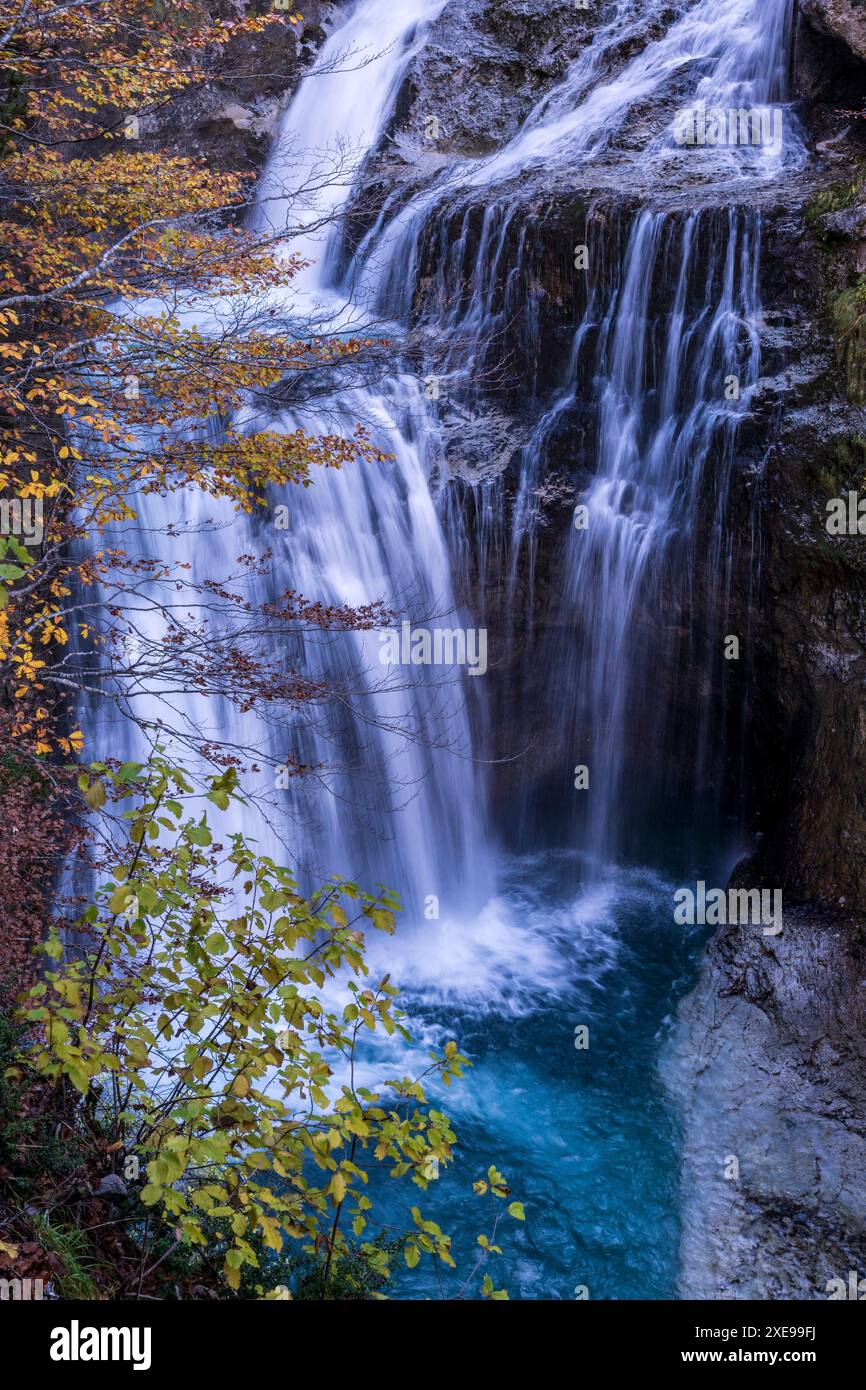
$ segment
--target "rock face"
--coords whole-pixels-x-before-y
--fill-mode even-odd
[[[698,989],[683,1007],[666,1064],[668,1081],[686,1116],[682,1190],[681,1296],[685,1298],[826,1299],[829,1281],[866,1271],[866,1113],[863,1102],[866,1067],[866,935],[862,920],[843,913],[830,916],[800,908],[786,912],[783,933],[764,937],[759,927],[727,928],[711,943]]]
[[[800,0],[802,14],[806,20],[820,32],[833,36],[843,42],[853,55],[866,61],[866,10],[859,0]]]
[[[312,62],[343,0],[304,0],[302,21],[294,26],[287,15],[277,12],[275,22],[257,36],[242,36],[203,57],[205,79],[162,110],[141,116],[140,125],[142,143],[204,158],[220,167],[258,170],[272,147],[284,101]],[[208,7],[214,17],[230,19],[259,9],[247,0],[209,0]]]
[[[858,294],[866,242],[860,241],[859,182],[833,184],[845,208],[823,213],[824,193],[798,209],[787,209],[766,228],[764,288],[767,373],[743,444],[752,456],[753,476],[742,475],[737,526],[756,525],[761,569],[758,619],[752,620],[749,818],[752,829],[761,833],[760,860],[768,876],[792,898],[866,912],[866,803],[863,780],[866,734],[866,556],[863,534],[828,531],[834,508],[846,507],[851,492],[866,498],[866,409],[861,403],[859,330],[847,333],[839,306]],[[754,572],[741,575],[741,622],[754,598]]]
[[[431,29],[424,49],[408,78],[396,112],[404,135],[422,145],[435,143],[439,152],[475,157],[489,153],[514,136],[538,99],[564,75],[569,63],[593,37],[592,13],[576,11],[568,0],[450,0]]]

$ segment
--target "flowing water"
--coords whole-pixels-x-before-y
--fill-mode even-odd
[[[407,909],[397,940],[372,948],[403,988],[420,1046],[453,1035],[476,1064],[462,1091],[447,1097],[462,1140],[458,1163],[423,1199],[470,1259],[478,1223],[470,1184],[495,1160],[527,1207],[527,1225],[511,1229],[500,1278],[515,1296],[676,1297],[678,1126],[656,1077],[656,1057],[669,1015],[692,980],[702,941],[672,924],[673,873],[723,874],[733,839],[703,828],[684,853],[674,825],[662,846],[653,809],[669,796],[667,765],[676,761],[677,819],[688,828],[724,757],[716,733],[725,699],[721,642],[731,553],[724,512],[739,426],[758,376],[760,214],[751,195],[803,160],[796,123],[784,103],[793,0],[704,0],[684,6],[609,4],[590,44],[495,157],[444,166],[416,195],[389,199],[353,252],[340,219],[391,116],[401,83],[445,0],[359,0],[292,99],[261,188],[256,227],[298,225],[294,247],[312,265],[271,301],[285,316],[311,314],[334,332],[385,321],[397,348],[409,329],[433,346],[427,367],[334,393],[319,408],[276,411],[279,429],[331,430],[363,419],[392,459],[342,469],[287,497],[288,531],[189,499],[146,502],[145,529],[176,523],[195,580],[220,578],[239,554],[274,549],[277,579],[261,581],[260,600],[289,587],[322,602],[356,605],[381,599],[413,625],[488,628],[492,651],[525,641],[524,659],[475,679],[458,665],[383,668],[377,632],[298,641],[281,659],[337,685],[344,698],[289,729],[191,693],[169,696],[151,681],[129,699],[151,721],[168,702],[187,734],[228,740],[275,763],[290,753],[322,771],[275,794],[259,833],[269,849],[284,843],[309,879],[334,872],[399,890]],[[428,370],[447,383],[450,410],[465,411],[467,433],[484,400],[489,367],[509,336],[528,361],[538,324],[530,261],[539,215],[516,185],[564,187],[573,172],[575,187],[653,190],[618,211],[600,266],[591,267],[554,386],[525,377],[520,391],[524,428],[513,489],[495,475],[472,483],[449,475],[445,414],[423,384]],[[534,639],[542,546],[534,497],[574,416],[586,422],[575,468],[585,525],[566,524],[555,545],[561,577],[553,621]],[[682,149],[671,135],[674,111],[694,102],[783,111],[782,148]],[[503,724],[535,746],[524,767],[527,790],[492,802]],[[711,623],[692,623],[699,579],[716,597]],[[224,525],[200,547],[188,540],[214,514]],[[590,791],[573,789],[574,763],[589,767]],[[654,18],[657,38],[621,59]],[[121,725],[111,737],[132,754],[141,748]],[[645,135],[639,153],[626,137],[636,119]],[[589,1028],[589,1051],[574,1046],[578,1027]],[[416,1277],[405,1292],[437,1294]],[[703,694],[685,699],[683,686],[699,681]]]

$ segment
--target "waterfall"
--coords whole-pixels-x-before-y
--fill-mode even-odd
[[[198,763],[202,747],[224,743],[245,761],[266,765],[268,780],[243,779],[257,806],[230,827],[252,833],[265,851],[293,858],[307,888],[335,873],[398,890],[410,916],[434,896],[445,913],[484,904],[491,891],[484,794],[470,726],[483,719],[483,699],[456,658],[429,668],[383,666],[381,633],[300,636],[276,656],[286,670],[327,682],[332,695],[286,723],[261,708],[240,713],[229,701],[191,688],[169,693],[161,679],[141,669],[120,689],[127,720],[91,706],[84,716],[101,749],[141,758],[153,740],[170,736],[184,761]],[[468,626],[455,601],[448,552],[430,488],[438,452],[428,405],[415,377],[397,374],[368,389],[332,394],[320,412],[277,410],[269,428],[349,435],[360,420],[391,458],[384,464],[321,471],[313,487],[271,495],[271,518],[266,524],[192,492],[139,497],[137,525],[117,528],[114,538],[132,556],[143,560],[158,535],[161,559],[186,565],[191,598],[171,610],[191,630],[204,620],[208,601],[194,597],[196,589],[238,571],[236,556],[272,550],[272,573],[253,581],[248,597],[261,604],[290,589],[312,601],[341,608],[382,601],[401,623],[454,632]],[[276,311],[338,335],[359,318],[329,275],[341,235],[338,216],[366,155],[379,139],[401,78],[445,0],[367,0],[325,44],[312,74],[299,85],[262,180],[252,222],[259,231],[284,227],[290,214],[301,230],[289,250],[309,263],[305,271],[255,310],[259,322]],[[158,609],[172,583],[155,580],[124,633],[125,654],[133,660],[163,637],[165,612]],[[178,313],[184,322],[212,332],[234,306],[190,299]],[[280,778],[292,758],[310,769],[307,779]],[[276,524],[281,507],[288,511],[288,528]]]
[[[483,704],[470,679],[457,665],[382,667],[382,633],[360,633],[331,642],[301,642],[286,656],[297,666],[346,694],[337,706],[290,732],[288,743],[303,763],[324,769],[321,780],[298,780],[288,789],[289,813],[304,830],[299,860],[315,876],[348,864],[354,877],[397,887],[411,916],[433,897],[450,913],[482,906],[491,893],[483,783],[474,754],[472,707]],[[276,428],[325,433],[336,424],[348,433],[359,419],[394,457],[385,466],[352,466],[317,478],[314,486],[288,498],[289,529],[273,534],[281,583],[327,604],[358,606],[381,599],[412,626],[463,631],[470,623],[455,603],[450,558],[430,488],[438,463],[435,421],[416,377],[396,374],[375,386],[334,395],[321,415],[286,411],[275,419]],[[288,207],[273,193],[286,183],[314,185],[327,151],[349,152],[350,175],[343,189],[328,186],[307,212],[309,226],[290,249],[313,263],[291,286],[291,299],[339,329],[365,312],[342,295],[334,279],[343,230],[335,215],[388,118],[399,82],[445,0],[374,0],[360,6],[324,47],[313,74],[302,83],[286,116],[281,138],[262,180],[256,225],[279,224]]]
[[[537,492],[556,433],[578,407],[591,416],[590,440],[573,467],[591,478],[579,500],[588,515],[566,542],[559,636],[532,648],[531,661],[546,674],[542,764],[561,769],[543,788],[554,809],[547,825],[520,820],[518,834],[538,843],[555,817],[598,868],[622,854],[624,840],[666,794],[664,761],[691,764],[691,797],[720,779],[724,750],[710,725],[731,698],[721,646],[730,550],[725,533],[725,507],[737,433],[758,377],[760,211],[748,205],[804,159],[796,115],[785,104],[793,6],[790,0],[706,0],[683,8],[664,31],[610,78],[605,65],[642,22],[631,4],[619,4],[556,89],[546,94],[505,149],[469,168],[454,165],[389,219],[387,206],[360,249],[361,285],[380,311],[412,322],[425,336],[449,393],[453,416],[483,409],[503,336],[525,343],[523,405],[535,412],[519,456],[516,495],[509,520],[501,478],[475,485],[471,508],[451,495],[445,505],[458,571],[482,593],[499,584],[505,598],[498,615],[503,642],[531,629],[537,543]],[[589,201],[613,182],[612,172],[643,195],[606,279],[597,266],[611,257],[597,235],[587,253],[585,304],[557,390],[538,400],[531,375],[535,271],[526,242],[540,234],[532,199],[570,179]],[[704,587],[719,600],[708,631],[698,634],[694,621],[699,543],[706,549]],[[681,210],[712,180],[713,194],[729,188],[730,209]],[[648,136],[640,158],[622,141],[635,108],[641,109]],[[590,774],[590,794],[567,802],[571,754]],[[691,110],[704,122],[697,147],[684,148],[676,130]],[[517,614],[518,567],[527,573],[523,609]],[[723,131],[706,124],[716,111],[726,116]],[[683,695],[687,686],[703,686],[703,694]],[[670,742],[679,718],[679,748]],[[426,284],[420,310],[416,286]]]
[[[249,518],[189,490],[142,498],[135,527],[117,526],[116,542],[144,560],[157,538],[161,560],[188,564],[189,587],[178,599],[169,580],[141,581],[193,633],[207,614],[195,586],[227,578],[240,555],[273,556],[247,583],[250,602],[265,605],[290,589],[325,605],[387,604],[387,631],[294,633],[271,657],[332,692],[291,716],[166,687],[144,662],[124,684],[117,717],[91,707],[82,718],[97,749],[135,759],[172,729],[183,760],[205,759],[209,741],[262,768],[243,777],[255,803],[231,824],[279,859],[290,855],[306,888],[332,873],[399,891],[408,911],[395,939],[368,943],[372,967],[394,974],[423,1043],[459,1035],[476,1066],[458,1127],[474,1168],[501,1160],[533,1212],[533,1241],[511,1274],[516,1293],[561,1298],[585,1280],[596,1297],[672,1297],[675,1285],[678,1140],[669,1109],[650,1084],[661,1034],[694,969],[701,940],[673,926],[669,864],[652,844],[693,823],[700,798],[720,803],[727,725],[736,723],[743,688],[723,656],[734,541],[725,518],[739,435],[759,378],[761,198],[804,161],[803,139],[785,100],[794,0],[618,1],[600,8],[592,39],[507,144],[489,158],[439,160],[431,177],[390,193],[360,237],[352,210],[364,205],[366,160],[381,149],[402,83],[447,0],[358,0],[288,104],[251,220],[262,234],[296,225],[291,247],[309,266],[268,295],[257,322],[390,339],[387,373],[366,384],[327,384],[317,405],[294,405],[291,376],[272,398],[268,428],[349,434],[360,420],[389,459],[318,472],[308,489],[270,490],[266,511]],[[385,665],[383,638],[406,621],[412,629],[486,632],[488,670],[474,679],[464,663]],[[780,143],[682,141],[682,113],[747,112],[763,108]],[[166,618],[144,601],[123,634],[129,653],[161,643]],[[232,306],[189,301],[182,317],[211,332]],[[545,529],[538,494],[563,482],[568,498]],[[591,1029],[593,1067],[576,1062],[576,1024]],[[431,1189],[424,1211],[450,1228],[452,1213]],[[273,773],[292,758],[309,770],[280,786]],[[575,765],[589,768],[589,790],[575,787]]]
[[[760,244],[760,214],[732,211],[721,228],[711,210],[687,214],[648,207],[634,216],[609,282],[589,271],[584,307],[557,391],[537,403],[520,459],[515,503],[507,520],[501,479],[475,489],[472,525],[462,498],[468,485],[449,478],[441,420],[414,373],[332,394],[320,411],[276,410],[275,427],[323,432],[363,421],[393,458],[385,465],[357,464],[316,478],[314,486],[270,503],[288,503],[288,529],[245,520],[198,498],[142,499],[144,534],[174,526],[194,535],[214,513],[221,524],[208,545],[189,556],[194,583],[230,571],[235,555],[273,549],[279,585],[331,605],[385,602],[403,622],[464,629],[480,621],[458,604],[453,580],[475,570],[507,593],[502,643],[531,621],[537,522],[533,501],[556,430],[579,400],[593,409],[595,457],[580,464],[592,476],[581,498],[589,523],[566,538],[559,636],[535,653],[549,690],[543,740],[566,774],[572,760],[589,767],[592,791],[583,803],[561,801],[560,818],[598,865],[620,853],[624,803],[652,786],[652,757],[633,756],[636,736],[669,753],[673,670],[687,679],[697,660],[674,648],[663,654],[650,620],[665,605],[686,625],[696,535],[709,536],[713,583],[725,554],[723,512],[736,431],[758,373],[756,270]],[[299,228],[290,248],[311,265],[268,300],[289,320],[312,315],[323,332],[390,319],[396,348],[410,321],[426,335],[453,401],[471,413],[481,399],[486,372],[515,315],[532,335],[533,294],[527,277],[527,207],[501,187],[515,177],[561,177],[579,154],[583,185],[613,160],[634,165],[635,155],[615,149],[635,105],[656,102],[644,161],[672,190],[705,171],[708,149],[679,149],[670,132],[677,110],[689,102],[755,107],[784,100],[791,0],[705,0],[683,8],[666,29],[610,75],[611,55],[641,32],[646,15],[622,0],[560,83],[539,102],[511,143],[490,159],[452,165],[392,216],[388,201],[347,269],[341,218],[389,119],[399,85],[445,0],[362,0],[327,43],[290,103],[261,184],[252,223],[263,232],[293,217]],[[493,870],[483,769],[489,714],[483,685],[457,666],[383,668],[380,633],[359,633],[315,641],[300,638],[279,655],[286,667],[333,684],[340,698],[285,728],[190,691],[170,700],[189,741],[225,739],[278,767],[290,754],[315,772],[272,795],[264,785],[266,841],[286,844],[309,878],[336,870],[399,887],[415,915],[431,896],[447,898],[453,911],[478,909],[492,892]],[[796,124],[787,110],[784,147],[773,151],[748,145],[716,151],[716,165],[735,188],[759,186],[802,157]],[[125,692],[130,706],[155,728],[162,692],[141,680]],[[663,659],[669,688],[640,720],[635,711]],[[205,326],[219,319],[219,307],[191,304],[184,313]],[[526,613],[516,612],[520,555],[527,555]],[[414,298],[422,262],[431,272],[419,323]],[[697,525],[708,485],[715,498],[712,525]],[[722,669],[705,644],[706,677],[715,681]],[[736,400],[723,396],[726,373],[737,376]],[[136,734],[119,732],[129,754],[138,751]],[[694,757],[709,739],[705,726],[694,737]],[[168,553],[181,556],[184,539],[165,542]],[[696,276],[715,302],[695,298]],[[273,577],[254,598],[274,597]]]
[[[712,222],[713,239],[702,238],[700,213],[681,219],[646,210],[635,219],[624,257],[621,283],[597,335],[596,379],[600,381],[597,470],[581,501],[585,509],[569,545],[564,598],[576,617],[577,640],[556,650],[553,666],[567,691],[577,692],[569,712],[572,743],[594,778],[594,795],[589,799],[586,838],[589,854],[603,863],[622,843],[614,818],[646,810],[646,784],[672,751],[667,723],[677,714],[676,683],[694,681],[699,668],[717,710],[724,702],[723,633],[713,626],[697,661],[681,650],[693,639],[690,623],[695,561],[691,549],[699,532],[707,541],[704,559],[712,591],[723,594],[724,513],[737,429],[758,376],[757,221],[733,212]],[[689,319],[690,285],[697,274],[716,300]],[[690,760],[696,788],[705,772],[700,751],[707,729],[695,731]],[[667,301],[653,312],[652,297],[659,294],[659,268],[666,282]],[[662,323],[667,335],[654,344],[650,335]]]

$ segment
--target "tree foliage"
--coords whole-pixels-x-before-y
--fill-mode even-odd
[[[0,164],[0,231],[7,254],[0,272],[0,502],[42,509],[44,531],[32,547],[8,526],[0,540],[0,654],[17,715],[11,737],[35,755],[81,752],[84,737],[76,721],[76,698],[82,690],[120,700],[136,678],[122,647],[128,611],[148,602],[172,623],[164,595],[173,590],[193,603],[186,565],[124,550],[117,528],[136,524],[140,498],[189,488],[247,511],[268,505],[267,488],[309,484],[315,470],[383,457],[360,427],[352,437],[273,429],[274,388],[364,357],[376,345],[348,336],[322,337],[312,325],[276,323],[267,292],[288,287],[302,263],[286,249],[296,227],[257,231],[243,218],[252,203],[251,171],[216,168],[202,159],[140,148],[139,122],[206,79],[221,49],[272,24],[295,24],[294,14],[214,21],[195,0],[181,0],[169,7],[85,0],[62,6],[31,0],[0,0],[0,66],[21,96],[1,129],[6,141]],[[240,563],[233,588],[210,594],[193,645],[230,696],[226,655],[238,631],[258,619],[241,593],[245,563]],[[246,652],[246,696],[266,688],[274,670]],[[326,615],[325,625],[365,623],[364,614]],[[173,654],[180,669],[184,648],[175,622]],[[286,595],[286,618],[296,621],[295,595]],[[314,189],[293,188],[294,200],[310,199]]]
[[[269,566],[269,554],[238,557],[233,573],[200,583],[141,526],[146,499],[187,491],[239,512],[268,507],[274,492],[312,484],[317,470],[386,459],[362,427],[323,435],[275,428],[281,391],[320,393],[322,374],[364,368],[386,345],[346,333],[329,337],[291,309],[291,283],[303,265],[290,251],[295,226],[263,229],[245,216],[252,202],[251,174],[142,142],[141,128],[210,77],[232,46],[277,24],[291,32],[295,14],[216,17],[202,1],[0,0],[0,402],[0,734],[0,808],[15,834],[5,837],[4,878],[37,886],[8,916],[4,970],[24,987],[14,1025],[4,1025],[5,1068],[0,1095],[0,1270],[45,1274],[63,1296],[160,1296],[166,1279],[185,1296],[212,1295],[215,1269],[235,1296],[288,1297],[276,1276],[287,1268],[296,1294],[379,1296],[398,1254],[410,1271],[424,1258],[453,1270],[451,1238],[412,1205],[402,1231],[378,1227],[367,1187],[379,1167],[421,1190],[454,1158],[455,1132],[426,1092],[461,1076],[466,1062],[451,1041],[416,1075],[385,1075],[375,1088],[355,1083],[363,1039],[408,1037],[390,977],[370,979],[366,934],[394,931],[397,900],[337,879],[305,898],[290,872],[234,831],[221,838],[211,822],[242,799],[243,751],[141,721],[153,754],[149,763],[93,762],[80,720],[84,700],[107,699],[135,720],[132,690],[190,691],[232,702],[241,713],[272,706],[296,712],[328,691],[269,656],[291,634],[373,627],[383,608],[331,608],[289,590],[256,603],[247,580]],[[461,1297],[492,1253],[509,1188],[494,1167],[475,1189],[498,1208],[469,1275],[453,1287]],[[74,916],[51,920],[50,898],[71,859],[101,886],[63,904]],[[119,1214],[108,1222],[99,1206],[107,1175]],[[38,974],[21,967],[33,936],[40,940]],[[316,187],[278,191],[310,208]],[[485,1271],[480,1294],[505,1298]]]
[[[174,1244],[196,1248],[216,1240],[229,1288],[238,1289],[245,1266],[258,1270],[260,1296],[280,1296],[268,1279],[267,1252],[280,1256],[287,1241],[298,1241],[322,1263],[325,1297],[339,1263],[354,1258],[386,1281],[394,1251],[402,1251],[410,1270],[426,1255],[454,1270],[450,1237],[412,1205],[406,1230],[384,1234],[373,1225],[373,1202],[367,1194],[371,1165],[383,1164],[394,1179],[406,1178],[423,1190],[453,1159],[455,1136],[447,1116],[429,1102],[426,1087],[433,1078],[448,1086],[468,1064],[452,1040],[430,1055],[421,1075],[386,1076],[375,1088],[355,1081],[363,1038],[377,1034],[409,1040],[390,977],[370,980],[364,945],[368,931],[394,932],[396,900],[387,893],[372,898],[352,882],[334,881],[310,898],[300,896],[291,872],[252,850],[239,832],[220,842],[183,771],[158,758],[147,768],[129,763],[114,771],[101,764],[79,774],[86,794],[96,805],[110,799],[129,826],[128,843],[77,925],[78,949],[70,953],[55,930],[41,946],[47,967],[22,1000],[21,1021],[36,1031],[34,1044],[21,1054],[9,1077],[22,1084],[46,1081],[74,1092],[104,1153],[123,1172],[142,1175],[136,1191],[143,1208],[172,1229]],[[208,803],[222,813],[239,797],[236,772],[212,779]],[[493,1168],[475,1191],[505,1200],[509,1188]],[[478,1237],[484,1255],[500,1253],[493,1234]],[[330,1003],[336,983],[342,985],[348,1002]],[[485,1274],[484,1296],[502,1297]],[[510,1215],[522,1220],[522,1208],[512,1203]]]

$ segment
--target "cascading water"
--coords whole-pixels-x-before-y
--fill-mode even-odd
[[[579,187],[586,207],[623,177],[645,205],[617,213],[606,273],[590,273],[556,388],[526,384],[513,506],[501,477],[476,485],[448,477],[446,429],[412,373],[332,396],[318,414],[283,411],[279,428],[330,429],[363,419],[393,456],[391,463],[350,467],[289,498],[289,531],[230,517],[207,553],[192,553],[193,579],[220,577],[240,552],[275,548],[280,585],[333,605],[384,601],[410,622],[464,627],[484,621],[485,593],[500,590],[490,648],[532,631],[539,546],[535,495],[570,416],[586,421],[578,464],[587,524],[561,537],[562,596],[557,618],[524,660],[542,672],[543,700],[531,716],[546,773],[543,816],[499,804],[496,821],[520,852],[505,855],[496,880],[483,765],[500,747],[487,734],[504,708],[485,701],[485,680],[447,666],[393,675],[380,665],[378,634],[346,634],[285,652],[285,662],[346,692],[338,711],[286,730],[194,695],[171,698],[186,729],[322,767],[320,779],[299,780],[273,804],[278,836],[313,877],[332,871],[398,888],[408,905],[409,928],[379,950],[407,995],[422,1035],[457,1034],[477,1065],[465,1097],[456,1099],[466,1184],[495,1159],[533,1214],[508,1272],[513,1295],[567,1297],[581,1284],[595,1297],[674,1296],[677,1215],[677,1126],[653,1077],[659,1035],[673,1002],[687,985],[700,943],[672,925],[671,886],[653,869],[619,866],[628,818],[651,813],[665,759],[678,739],[678,684],[700,673],[708,692],[677,756],[694,766],[693,785],[709,777],[712,711],[723,705],[721,645],[727,550],[723,515],[737,432],[758,375],[760,217],[745,197],[803,159],[789,111],[783,148],[679,149],[670,132],[675,111],[691,102],[747,108],[783,103],[793,0],[700,0],[677,11],[620,0],[562,82],[536,106],[515,138],[490,159],[448,165],[421,194],[389,198],[352,258],[334,223],[385,128],[404,73],[446,0],[360,0],[288,107],[255,214],[259,228],[285,225],[285,182],[313,189],[295,249],[315,264],[273,301],[287,316],[315,314],[323,332],[389,318],[396,341],[411,323],[469,431],[509,334],[536,335],[538,310],[529,267],[540,215],[531,189]],[[702,583],[719,596],[710,630],[691,630],[698,538],[707,548]],[[179,514],[154,501],[145,528],[202,524],[215,507]],[[427,1212],[454,1228],[452,1180],[428,1193]],[[129,697],[155,721],[163,695],[154,687]],[[326,152],[343,152],[339,188],[322,176]],[[574,762],[589,766],[590,793],[571,790]],[[641,112],[643,153],[620,140]],[[661,35],[624,60],[651,20]],[[592,1051],[578,1054],[573,1034],[585,1024]],[[421,921],[421,904],[438,899],[440,919]],[[338,59],[353,49],[374,55],[367,66]],[[475,586],[475,616],[457,601]],[[653,700],[646,697],[659,666],[666,672]],[[461,1230],[475,1219],[458,1207]]]
[[[644,211],[635,220],[624,258],[621,284],[599,329],[596,359],[600,386],[597,471],[583,498],[566,565],[565,601],[578,613],[578,640],[554,655],[567,690],[576,692],[570,727],[572,746],[595,775],[595,791],[588,808],[586,847],[597,862],[606,863],[620,848],[623,804],[638,813],[661,752],[669,754],[667,682],[691,677],[686,660],[663,648],[667,630],[689,632],[691,556],[701,506],[710,508],[705,561],[712,587],[718,592],[725,505],[737,423],[745,411],[758,374],[756,275],[759,229],[752,219],[732,212],[709,245],[700,239],[700,214],[672,220],[663,213]],[[701,669],[718,702],[724,698],[722,636],[714,629],[701,652]],[[695,318],[687,315],[688,288],[697,271],[718,298]],[[668,301],[654,317],[649,301],[658,288],[659,268],[667,278]],[[703,771],[700,749],[706,730],[698,729],[690,761],[696,786]],[[662,324],[665,335],[653,346],[649,335]],[[715,463],[709,493],[705,473],[711,459]],[[644,693],[655,688],[662,698],[646,702]],[[647,751],[642,753],[630,725]]]
[[[380,664],[378,634],[358,632],[337,641],[299,642],[283,654],[286,666],[326,680],[341,694],[333,709],[287,729],[190,690],[180,699],[172,695],[169,726],[180,728],[186,743],[225,742],[281,766],[289,755],[322,774],[277,794],[256,787],[264,813],[256,834],[268,850],[292,853],[307,884],[314,886],[342,865],[363,882],[398,885],[407,910],[417,912],[431,893],[461,909],[489,897],[483,789],[473,762],[467,692],[459,668],[440,668],[426,681],[414,671],[393,674]],[[141,538],[164,532],[162,558],[187,562],[191,589],[237,570],[236,556],[268,547],[276,552],[276,576],[258,601],[290,589],[337,608],[382,600],[404,620],[458,624],[449,559],[428,484],[433,452],[426,437],[427,406],[415,380],[396,377],[375,389],[330,398],[320,417],[282,413],[270,427],[324,434],[363,420],[394,458],[382,467],[322,471],[315,488],[294,491],[290,501],[291,531],[268,526],[266,539],[254,524],[208,498],[140,499],[140,532],[121,536],[128,553],[146,554]],[[301,85],[261,186],[253,221],[261,229],[284,224],[290,212],[304,229],[290,249],[311,264],[290,285],[291,314],[337,334],[360,317],[329,285],[328,267],[338,237],[334,219],[363,157],[379,137],[401,76],[417,48],[421,25],[438,15],[445,0],[378,1],[361,6],[323,48],[315,74]],[[124,693],[139,721],[155,731],[168,698],[158,681],[138,678]],[[128,636],[133,650],[158,643],[163,615],[142,606],[141,628]],[[130,758],[143,752],[137,727],[121,722],[110,741]],[[228,307],[193,302],[183,309],[185,321],[210,327]],[[210,528],[217,523],[208,547],[189,546],[189,538]],[[204,615],[193,599],[182,618],[193,623]],[[284,830],[283,821],[304,827],[301,835]],[[268,301],[272,311],[283,298],[278,291]]]
[[[391,677],[378,660],[383,647],[377,634],[359,634],[337,646],[318,645],[291,653],[292,659],[314,675],[355,691],[351,712],[299,732],[295,754],[309,765],[326,767],[327,793],[297,784],[291,812],[306,827],[301,861],[314,875],[343,862],[367,881],[398,885],[408,912],[418,914],[425,899],[436,895],[452,912],[482,905],[489,895],[483,787],[474,764],[467,689],[458,669],[439,668],[422,680],[412,669]],[[449,628],[463,621],[456,609],[448,554],[428,483],[436,459],[429,409],[416,380],[403,377],[331,399],[321,418],[283,414],[277,428],[327,432],[336,418],[347,431],[360,418],[393,454],[393,462],[379,468],[352,468],[317,479],[317,485],[291,500],[291,529],[278,539],[280,579],[298,591],[334,605],[359,605],[382,598],[409,624],[438,623]],[[288,181],[315,186],[324,151],[348,151],[354,172],[381,135],[401,78],[421,41],[422,28],[441,12],[445,0],[375,1],[360,5],[324,48],[315,74],[300,86],[286,120],[287,149],[279,146],[263,178],[255,220],[260,227],[285,219],[288,204],[272,194]],[[339,328],[359,316],[332,282],[341,228],[332,221],[322,233],[322,218],[332,218],[352,187],[329,186],[309,211],[309,229],[290,248],[313,264],[291,287],[291,298]],[[329,66],[356,63],[355,73],[329,73]]]

